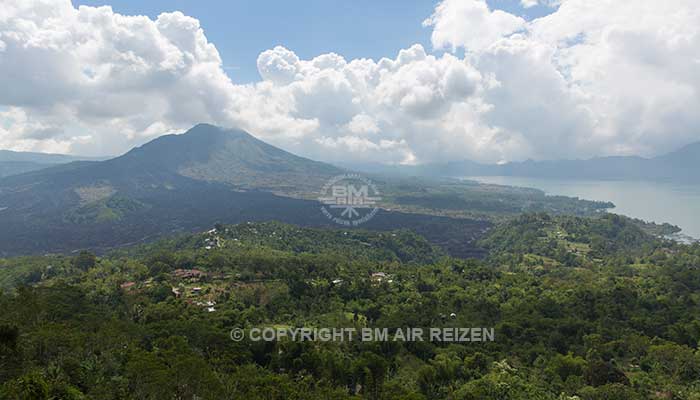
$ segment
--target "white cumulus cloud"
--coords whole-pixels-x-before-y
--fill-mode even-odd
[[[215,46],[208,42],[197,20],[178,12],[162,14],[155,20],[140,16],[125,16],[115,13],[108,7],[74,7],[69,0],[44,1],[4,2],[0,6],[0,39],[4,44],[0,59],[0,104],[20,108],[26,117],[23,127],[14,129],[23,133],[18,136],[1,135],[0,146],[20,149],[29,147],[44,148],[47,143],[70,143],[71,136],[93,136],[92,143],[73,142],[67,150],[65,145],[57,145],[49,150],[62,151],[68,150],[110,154],[116,149],[123,150],[157,123],[165,131],[185,127],[195,120],[212,121],[226,119],[226,110],[219,105],[230,102],[232,84],[221,68],[221,61]],[[53,130],[56,135],[41,146],[34,146],[35,126]]]
[[[117,14],[110,7],[74,7],[69,0],[31,0],[0,3],[0,148],[97,154],[121,153],[162,133],[181,131],[200,121],[240,127],[267,141],[303,155],[328,161],[364,161],[408,163],[469,159],[491,161],[539,158],[583,157],[601,154],[656,154],[700,138],[700,55],[700,12],[695,0],[640,0],[633,2],[613,0],[522,0],[522,6],[552,5],[552,14],[532,21],[489,7],[484,0],[442,0],[424,24],[430,31],[434,52],[417,44],[380,59],[347,59],[333,52],[305,60],[281,45],[261,53],[256,61],[262,81],[245,85],[234,85],[224,71],[216,46],[208,41],[197,19],[176,12],[162,14],[155,19]]]
[[[482,43],[469,57],[480,72],[498,82],[494,89],[485,93],[484,101],[493,106],[484,123],[512,138],[521,138],[529,150],[523,153],[505,154],[506,158],[536,157],[541,158],[584,157],[599,154],[658,154],[700,138],[700,114],[695,112],[700,104],[700,71],[693,62],[700,47],[700,12],[694,0],[641,0],[633,2],[609,0],[566,0],[559,3],[539,1],[541,4],[560,5],[554,13],[525,24],[517,33],[483,37],[494,39]],[[434,47],[475,49],[468,20],[464,16],[464,5],[447,0],[439,4],[433,39]],[[437,35],[441,14],[455,31],[450,35]],[[480,18],[487,21],[499,12],[489,10],[489,16]],[[452,21],[459,17],[465,24],[460,26]]]
[[[433,26],[432,41],[435,46],[440,48],[449,47],[455,48],[461,45],[470,51],[480,51],[499,39],[512,34],[522,29],[527,22],[522,18],[500,10],[490,10],[485,0],[444,0],[437,6],[433,15],[425,21],[424,26]]]

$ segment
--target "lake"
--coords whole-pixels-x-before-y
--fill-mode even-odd
[[[536,188],[552,195],[561,195],[591,200],[610,201],[617,206],[612,212],[659,223],[667,222],[682,228],[684,233],[695,238],[700,238],[700,185],[692,185],[664,182],[631,181],[573,180],[519,177],[491,176],[484,177],[470,177],[464,178],[485,183],[512,186]]]

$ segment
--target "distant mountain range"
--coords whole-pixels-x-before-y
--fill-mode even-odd
[[[6,150],[0,150],[0,178],[7,176],[43,169],[55,165],[84,160],[92,160],[94,161],[107,159],[108,158],[85,157],[57,154],[53,154],[28,152],[17,152]]]
[[[653,158],[645,158],[637,156],[621,156],[599,157],[581,160],[556,160],[513,162],[502,164],[484,164],[468,160],[416,165],[388,165],[377,163],[336,163],[341,168],[299,157],[263,142],[242,131],[235,131],[235,135],[218,136],[213,126],[202,124],[191,129],[188,133],[206,132],[196,139],[190,135],[191,142],[176,138],[181,135],[165,135],[114,160],[114,164],[130,163],[140,157],[149,161],[151,167],[164,168],[198,180],[228,183],[243,187],[249,187],[289,194],[304,188],[297,185],[316,186],[319,181],[338,174],[345,169],[384,175],[444,177],[487,176],[514,176],[544,178],[618,180],[628,179],[700,182],[700,142],[693,143],[671,153]],[[92,157],[0,150],[0,178],[39,170],[58,165],[78,161],[104,161],[109,157]],[[167,158],[163,156],[173,150],[179,150]],[[229,171],[241,171],[234,176]],[[276,181],[267,181],[272,175]]]
[[[412,166],[396,166],[347,164],[346,167],[367,172],[402,175],[453,177],[482,176],[512,176],[546,178],[615,180],[631,179],[640,180],[670,180],[696,183],[700,182],[700,142],[688,145],[677,151],[655,158],[646,158],[631,156],[600,157],[584,160],[529,161],[508,163],[500,165],[490,164],[482,164],[470,161],[462,161]]]
[[[14,163],[18,169],[25,163],[43,166],[39,169],[0,178],[0,256],[52,252],[66,253],[85,248],[100,251],[151,240],[169,234],[210,229],[216,223],[234,223],[272,220],[306,226],[337,226],[324,215],[317,200],[324,185],[332,178],[349,170],[294,155],[259,140],[244,131],[199,124],[182,134],[162,136],[121,156],[103,161],[77,160],[68,156],[2,152],[0,162]],[[411,229],[455,256],[468,257],[483,254],[475,245],[476,239],[486,233],[494,218],[528,212],[586,215],[597,214],[613,206],[609,203],[546,195],[538,190],[486,185],[449,179],[396,178],[373,175],[372,179],[381,188],[382,208],[375,217],[360,227],[371,230]],[[492,167],[467,162],[414,168],[411,173],[452,176],[486,173]],[[664,162],[678,169],[693,161],[693,149],[685,149]],[[612,168],[616,160],[606,159],[608,169],[633,172],[631,168]],[[523,171],[528,162],[515,168],[510,165],[497,167]],[[569,170],[576,171],[578,163],[597,164],[590,160],[572,164]],[[533,171],[549,164],[536,163]],[[624,158],[624,165],[630,165],[631,159]]]

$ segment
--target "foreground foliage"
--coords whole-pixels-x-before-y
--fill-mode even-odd
[[[305,229],[276,223],[218,226],[210,232],[169,240],[100,257],[85,252],[75,255],[0,260],[0,311],[0,399],[20,399],[550,399],[700,399],[700,246],[683,246],[654,238],[624,217],[610,216],[594,219],[527,215],[495,228],[482,243],[491,253],[482,261],[452,259],[410,231],[374,232]],[[495,327],[496,341],[480,343],[382,342],[234,342],[229,337],[230,329],[261,326],[328,327]]]

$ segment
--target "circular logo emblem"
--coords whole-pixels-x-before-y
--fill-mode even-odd
[[[321,191],[321,196],[317,199],[324,205],[320,208],[324,215],[337,224],[348,226],[357,226],[370,220],[379,210],[377,204],[381,199],[379,191],[372,181],[358,174],[343,174],[335,177],[329,180],[323,187]]]

